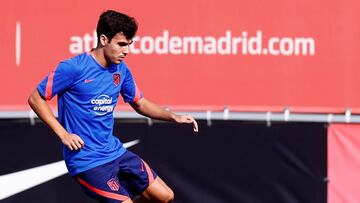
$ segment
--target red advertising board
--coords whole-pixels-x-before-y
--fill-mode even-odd
[[[134,16],[139,22],[139,31],[131,48],[131,52],[126,61],[135,76],[138,85],[146,97],[157,103],[175,108],[198,110],[207,109],[220,109],[226,106],[234,110],[280,110],[287,107],[295,111],[328,112],[340,112],[349,107],[355,112],[360,112],[360,84],[358,80],[360,73],[360,57],[358,57],[360,41],[360,2],[355,0],[343,1],[339,0],[297,1],[276,0],[272,1],[244,1],[226,0],[221,2],[208,0],[192,1],[166,1],[162,0],[148,1],[117,1],[113,0],[101,1],[37,1],[14,0],[0,2],[0,20],[3,30],[0,34],[1,50],[0,89],[1,93],[0,110],[28,110],[27,97],[45,75],[53,69],[59,61],[88,50],[96,45],[96,37],[95,28],[99,14],[108,9],[114,9]]]
[[[359,189],[359,184],[360,176],[358,172],[360,167],[360,160],[358,156],[360,152],[360,137],[358,136],[360,132],[360,125],[338,124],[331,124],[328,129],[327,142],[328,142],[327,146],[328,150],[327,157],[328,168],[327,170],[328,178],[327,197],[328,203],[359,202],[360,198]]]

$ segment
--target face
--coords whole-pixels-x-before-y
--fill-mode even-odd
[[[109,63],[113,63],[117,64],[121,63],[121,62],[129,52],[129,45],[133,42],[131,39],[127,39],[123,33],[117,33],[109,42],[109,39],[104,35],[102,35],[101,43],[103,44],[105,60]]]

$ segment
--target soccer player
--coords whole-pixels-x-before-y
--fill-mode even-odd
[[[171,202],[174,197],[173,192],[153,170],[138,156],[124,148],[120,140],[112,134],[114,121],[113,112],[118,100],[119,94],[121,94],[125,102],[129,103],[135,111],[150,118],[181,123],[191,124],[196,133],[199,127],[193,117],[185,115],[177,115],[145,99],[138,88],[128,67],[123,60],[129,52],[129,47],[137,30],[137,23],[134,18],[116,11],[110,10],[101,14],[97,26],[98,43],[96,48],[87,53],[84,53],[59,63],[57,67],[45,78],[31,94],[28,100],[29,104],[42,121],[48,125],[60,139],[63,145],[63,156],[70,174],[83,188],[88,195],[101,202]],[[45,101],[50,99],[58,94],[58,121]]]

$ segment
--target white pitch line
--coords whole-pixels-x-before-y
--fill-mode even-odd
[[[4,199],[8,197],[16,194],[46,182],[56,178],[65,174],[68,172],[64,161],[60,161],[52,163],[32,168],[0,176],[0,200]],[[127,148],[131,147],[139,143],[141,141],[138,139],[123,144],[124,147]]]

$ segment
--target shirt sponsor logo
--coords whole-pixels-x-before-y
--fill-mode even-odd
[[[113,112],[114,106],[113,104],[112,106],[112,98],[109,96],[104,94],[99,96],[95,99],[91,100],[91,104],[95,105],[93,108],[95,114],[102,116],[107,114]]]

